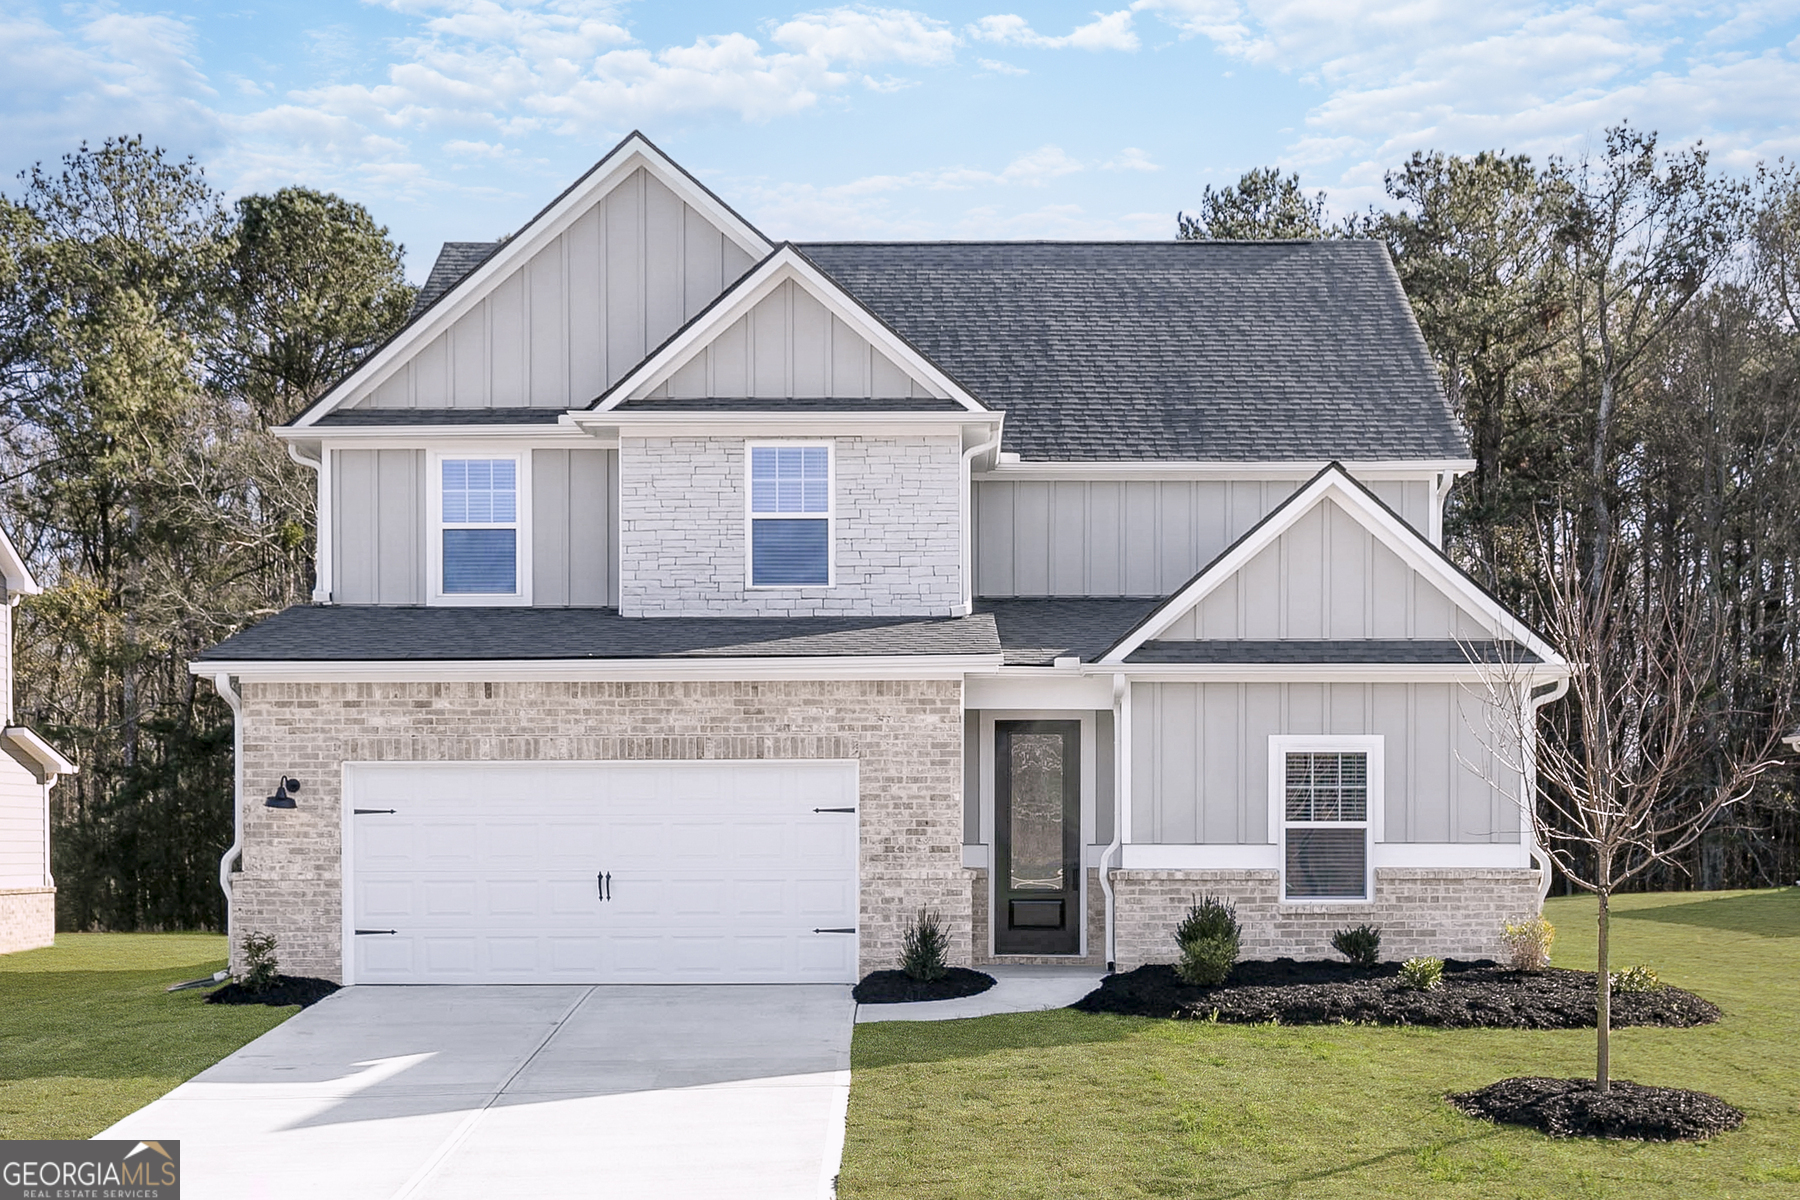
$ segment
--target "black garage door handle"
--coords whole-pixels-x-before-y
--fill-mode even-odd
[[[597,893],[598,900],[610,902],[610,873],[604,872],[599,872],[596,877]]]

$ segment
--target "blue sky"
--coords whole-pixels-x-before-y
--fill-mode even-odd
[[[409,248],[409,275],[421,279],[441,240],[490,238],[515,228],[628,130],[638,127],[774,238],[1167,237],[1204,188],[1266,163],[1297,171],[1342,211],[1380,199],[1382,173],[1417,148],[1579,154],[1622,118],[1683,144],[1701,139],[1733,171],[1800,150],[1800,3],[1701,4],[1318,0],[1125,0],[1121,3],[802,6],[569,0],[317,0],[311,3],[57,4],[10,0],[0,12],[0,169],[6,176],[109,134],[134,133],[199,159],[232,196],[297,182],[363,201]]]

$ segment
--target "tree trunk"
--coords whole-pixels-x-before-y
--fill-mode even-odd
[[[1605,1093],[1610,1090],[1610,1008],[1611,992],[1609,962],[1609,888],[1603,887],[1598,891],[1597,996],[1596,1083],[1598,1092]]]

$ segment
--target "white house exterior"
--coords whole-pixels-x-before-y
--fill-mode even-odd
[[[13,610],[24,597],[41,591],[6,533],[0,530],[0,751],[0,857],[0,954],[52,945],[55,931],[55,887],[51,871],[49,793],[60,775],[73,773],[77,768],[32,730],[15,724],[13,705]]]
[[[1473,462],[1380,243],[773,243],[636,134],[504,243],[446,245],[407,327],[277,436],[319,477],[316,597],[214,647],[196,661],[238,711],[239,836],[221,866],[234,930],[276,933],[286,969],[353,982],[848,981],[895,962],[906,922],[927,906],[949,920],[957,960],[1132,965],[1171,958],[1174,921],[1201,892],[1237,901],[1250,956],[1324,956],[1334,927],[1379,923],[1387,953],[1491,954],[1503,918],[1537,909],[1542,880],[1521,806],[1530,785],[1488,733],[1484,676],[1503,660],[1509,686],[1544,689],[1566,673],[1555,653],[1448,561],[1439,549],[1445,496]]]

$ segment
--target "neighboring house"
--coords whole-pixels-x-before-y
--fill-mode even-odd
[[[1134,965],[1173,957],[1172,929],[1186,905],[1207,892],[1237,901],[1248,955],[1326,955],[1333,928],[1373,921],[1388,953],[1488,954],[1506,916],[1537,910],[1542,882],[1519,806],[1531,787],[1491,735],[1479,660],[1508,660],[1509,685],[1554,695],[1564,664],[1439,551],[1445,496],[1472,461],[1385,251],[1379,242],[775,244],[635,134],[507,241],[446,245],[406,327],[277,436],[318,475],[317,604],[291,609],[222,643],[196,661],[238,710],[241,830],[222,866],[234,933],[276,933],[284,969],[358,982],[847,980],[896,962],[905,925],[924,907],[947,919],[956,960]]]
[[[5,532],[0,530],[0,719],[0,825],[0,954],[52,945],[55,931],[55,887],[51,872],[49,793],[60,775],[74,773],[77,768],[30,729],[13,724],[13,609],[24,596],[38,594],[40,589]]]

